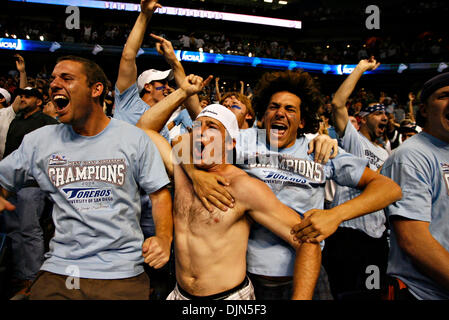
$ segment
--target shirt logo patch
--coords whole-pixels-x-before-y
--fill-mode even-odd
[[[48,164],[51,165],[63,165],[67,164],[67,161],[66,156],[59,155],[55,154],[52,154],[49,160]]]

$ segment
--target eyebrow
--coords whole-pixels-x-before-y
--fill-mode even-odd
[[[72,77],[75,75],[68,73],[62,73],[58,76],[63,77],[68,76],[72,76]],[[51,77],[54,78],[57,76],[53,74],[52,73]]]
[[[274,102],[271,102],[270,101],[269,106],[273,105],[277,107],[280,107],[281,105],[281,103]],[[285,108],[294,108],[296,109],[297,107],[291,104],[288,104],[283,107]]]
[[[211,125],[212,124],[219,127],[219,123],[215,122],[211,120],[205,120],[205,124],[207,125]]]

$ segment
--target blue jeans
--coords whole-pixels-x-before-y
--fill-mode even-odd
[[[22,189],[14,195],[10,196],[7,200],[17,207],[15,211],[3,211],[3,227],[5,232],[11,241],[12,265],[12,276],[17,279],[24,280],[33,280],[36,276],[44,260],[44,253],[45,249],[44,244],[43,232],[39,222],[45,207],[45,194],[37,187],[28,187]]]

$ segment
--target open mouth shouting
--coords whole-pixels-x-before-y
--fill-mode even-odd
[[[70,101],[69,101],[68,97],[65,96],[61,94],[57,94],[53,95],[53,100],[56,107],[56,110],[59,115],[63,114]]]
[[[193,153],[193,157],[194,161],[199,161],[201,160],[203,156],[202,155],[204,151],[205,147],[202,142],[198,142],[194,143]]]
[[[286,125],[282,123],[272,123],[271,126],[270,135],[271,135],[278,138],[278,139],[284,136],[286,133],[288,129],[288,125]]]

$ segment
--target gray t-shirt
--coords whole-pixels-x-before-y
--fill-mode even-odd
[[[449,252],[449,144],[442,141],[426,133],[422,132],[405,141],[401,146],[397,148],[385,163],[381,171],[385,176],[389,177],[399,184],[402,190],[402,199],[386,207],[386,213],[389,220],[393,216],[399,216],[414,220],[429,222],[429,230],[435,240]],[[439,284],[416,268],[407,254],[402,251],[397,242],[396,235],[392,227],[391,242],[387,273],[402,280],[408,287],[412,294],[420,299],[433,300],[440,299],[449,300],[449,290]]]
[[[369,164],[369,168],[376,171],[380,168],[388,157],[388,152],[381,147],[374,144],[354,128],[350,121],[348,121],[343,137],[340,140],[341,145],[344,150],[358,157],[367,159]],[[383,209],[375,212],[343,222],[339,226],[360,230],[372,237],[376,238],[380,238],[383,234],[386,228],[385,225],[386,219]],[[331,207],[334,207],[350,200],[360,195],[361,191],[357,189],[343,186],[337,186]]]
[[[55,226],[55,236],[51,239],[49,252],[45,255],[47,259],[41,269],[58,274],[65,275],[76,267],[81,278],[114,279],[133,277],[143,272],[143,263],[142,250],[143,236],[139,225],[140,209],[139,185],[148,194],[155,192],[169,183],[163,163],[157,148],[143,131],[120,120],[112,119],[107,127],[96,136],[81,136],[75,133],[70,125],[61,124],[43,127],[27,134],[19,148],[0,162],[0,183],[5,189],[15,192],[30,178],[34,178],[44,192],[48,194],[54,203],[52,216]]]
[[[276,152],[270,150],[265,141],[265,130],[258,130],[253,128],[241,131],[236,147],[237,155],[237,165],[247,172],[248,174],[261,180],[267,184],[280,201],[294,210],[302,217],[304,213],[311,209],[324,209],[325,185],[326,180],[333,179],[341,184],[356,187],[368,163],[365,159],[358,158],[340,149],[337,157],[329,161],[325,166],[313,161],[313,154],[307,155],[309,139],[303,137],[298,139],[292,147],[283,149]],[[271,276],[293,276],[295,251],[290,245],[267,229],[255,223],[251,229],[247,253],[247,271],[257,274]]]

